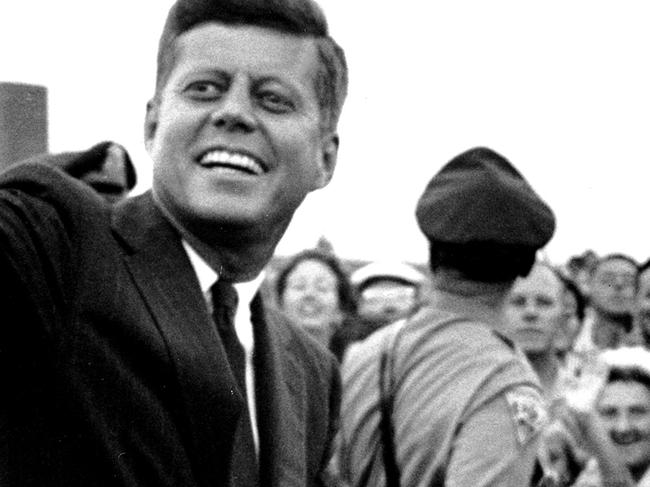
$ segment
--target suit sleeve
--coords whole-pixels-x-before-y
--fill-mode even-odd
[[[333,358],[331,367],[332,373],[330,394],[329,407],[329,418],[327,438],[319,481],[322,487],[336,487],[340,486],[340,477],[335,455],[336,445],[340,423],[340,414],[342,387],[340,372],[337,361],[336,363]]]
[[[30,313],[29,320],[23,319],[24,323],[43,323],[46,333],[61,318],[60,313],[69,301],[68,295],[74,286],[71,271],[78,263],[73,259],[74,249],[80,238],[78,230],[84,226],[79,218],[86,203],[86,195],[73,180],[59,171],[41,164],[30,163],[17,165],[0,175],[0,271],[2,275],[2,286],[7,293],[3,293],[0,302],[8,314],[12,309],[21,314]],[[0,335],[5,340],[9,338],[5,330]]]

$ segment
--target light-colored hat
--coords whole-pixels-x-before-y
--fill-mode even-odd
[[[350,279],[353,285],[357,288],[361,288],[373,281],[378,280],[392,280],[418,286],[424,280],[425,276],[411,265],[402,262],[390,261],[377,261],[366,265],[353,272]]]
[[[642,372],[650,378],[650,351],[641,346],[635,346],[631,347],[622,347],[615,349],[609,349],[604,351],[600,354],[600,358],[611,368],[620,369],[636,369]]]

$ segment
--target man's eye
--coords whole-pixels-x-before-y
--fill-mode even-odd
[[[512,296],[510,300],[510,304],[515,307],[524,307],[526,303],[526,299],[524,297],[520,296]]]
[[[553,306],[554,302],[553,299],[545,296],[538,296],[536,300],[538,306],[543,307],[549,307]]]
[[[222,89],[216,83],[208,81],[197,81],[189,84],[183,91],[193,99],[213,99],[218,97],[222,94]]]
[[[284,96],[277,93],[271,92],[264,92],[259,95],[260,102],[262,106],[272,112],[277,113],[286,113],[291,111],[294,109],[294,105],[292,101],[288,98]]]
[[[612,408],[600,408],[599,412],[601,416],[607,418],[611,418],[615,417],[617,413],[616,409]]]

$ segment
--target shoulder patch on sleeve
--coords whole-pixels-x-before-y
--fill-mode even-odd
[[[520,445],[525,446],[540,433],[547,422],[547,414],[543,399],[538,390],[530,386],[518,386],[511,389],[506,392],[506,399],[515,428],[515,435]]]

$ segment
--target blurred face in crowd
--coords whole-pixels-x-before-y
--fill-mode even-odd
[[[390,279],[378,279],[365,286],[360,294],[359,301],[359,314],[366,321],[381,326],[388,324],[408,316],[417,307],[417,286],[403,282]]]
[[[313,79],[319,62],[314,40],[255,26],[230,26],[209,21],[182,34],[175,40],[173,65],[164,85],[148,105],[145,127],[146,146],[154,162],[153,187],[156,200],[194,235],[209,241],[218,229],[216,223],[249,229],[265,239],[279,238],[278,231],[283,232],[293,213],[308,193],[327,184],[333,172],[337,147],[336,135],[321,129],[319,103]]]
[[[127,178],[125,154],[122,148],[114,144],[108,148],[104,162],[101,168],[97,170],[89,171],[82,175],[80,179],[89,185],[110,203],[115,203],[128,195],[129,191]]]
[[[592,306],[598,311],[614,318],[626,316],[631,313],[634,300],[636,284],[636,265],[624,259],[614,258],[600,263],[594,271],[590,283],[590,289],[589,293]]]
[[[551,269],[544,265],[536,264],[527,277],[517,279],[508,298],[506,308],[506,318],[509,336],[526,353],[541,353],[551,350],[560,328],[564,310],[563,296],[565,287]]]
[[[561,326],[555,341],[557,349],[565,351],[571,349],[582,327],[582,323],[578,315],[578,303],[575,295],[569,290],[563,287],[562,300],[563,308],[561,320]]]
[[[629,468],[634,469],[644,469],[650,466],[650,390],[640,382],[630,381],[614,381],[606,385],[599,400],[598,411],[601,418],[609,432],[611,438]]]
[[[333,324],[341,323],[342,313],[340,307],[337,277],[331,269],[321,261],[313,259],[300,261],[287,277],[286,285],[281,298],[281,304],[284,311],[290,320],[315,332],[329,334]]]
[[[639,275],[638,286],[636,297],[636,302],[635,311],[637,323],[641,330],[646,336],[650,336],[650,268],[647,269]]]
[[[578,288],[583,295],[588,294],[590,277],[590,270],[587,268],[582,268],[577,270],[574,277],[574,281],[578,287]]]

